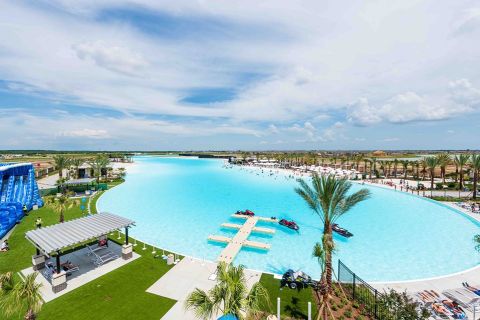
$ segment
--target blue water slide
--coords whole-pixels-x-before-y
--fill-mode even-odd
[[[14,189],[15,177],[15,176],[11,175],[13,176],[9,176],[7,186],[5,192],[5,200],[2,202],[8,202],[12,201],[12,197]]]
[[[14,202],[24,203],[22,201],[25,189],[23,181],[24,180],[24,176],[20,176],[17,180],[16,186],[17,186],[15,193],[14,200]]]

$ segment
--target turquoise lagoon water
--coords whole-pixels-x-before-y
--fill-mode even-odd
[[[220,227],[223,222],[239,222],[229,216],[239,209],[250,209],[262,216],[273,216],[295,220],[301,226],[298,233],[280,226],[264,223],[259,225],[275,228],[277,232],[272,236],[252,234],[249,239],[272,244],[268,252],[250,249],[242,249],[234,262],[253,269],[282,274],[287,268],[302,269],[317,278],[320,269],[311,255],[313,244],[321,239],[322,230],[319,218],[307,208],[303,201],[294,191],[297,182],[293,179],[237,168],[229,169],[223,168],[223,161],[204,159],[182,158],[138,157],[128,175],[125,183],[105,193],[99,200],[97,205],[100,211],[107,211],[128,217],[136,221],[136,227],[131,229],[132,236],[151,244],[183,254],[214,261],[225,246],[207,241],[207,237],[212,234],[232,236],[233,232]],[[479,232],[479,225],[460,213],[433,202],[402,193],[371,186],[372,198],[360,204],[337,221],[355,235],[349,240],[335,234],[337,249],[335,258],[340,259],[361,277],[368,281],[389,281],[410,280],[444,275],[465,270],[480,264],[480,255],[474,249],[473,236]],[[365,186],[354,183],[353,191]]]

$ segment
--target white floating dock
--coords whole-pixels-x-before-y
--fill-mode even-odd
[[[238,231],[233,238],[225,237],[226,236],[210,235],[207,240],[228,243],[227,247],[223,250],[217,260],[219,262],[231,263],[243,246],[259,249],[268,250],[270,249],[270,244],[246,240],[252,232],[259,232],[269,234],[274,234],[275,230],[267,228],[257,227],[255,226],[258,221],[265,221],[278,223],[276,219],[253,216],[247,216],[235,214],[231,217],[244,219],[246,220],[243,225],[231,223],[223,223],[222,227],[237,229]]]

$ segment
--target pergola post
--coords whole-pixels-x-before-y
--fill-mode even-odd
[[[125,260],[132,258],[133,254],[133,245],[131,244],[129,244],[129,237],[128,232],[129,226],[126,226],[125,229],[125,243],[122,247],[122,258]]]
[[[57,272],[55,273],[59,274],[61,270],[60,256],[60,252],[58,251],[57,250],[56,261],[56,268]]]
[[[52,275],[52,290],[54,293],[58,293],[60,291],[64,290],[67,286],[66,272],[61,269],[60,259],[61,253],[60,255],[60,251],[57,251],[56,260],[56,271],[57,272]]]

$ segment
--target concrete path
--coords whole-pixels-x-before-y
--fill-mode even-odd
[[[212,288],[216,283],[214,274],[218,264],[189,257],[185,257],[176,265],[149,288],[148,287],[147,292],[176,300],[177,302],[164,316],[161,320],[196,320],[193,312],[184,310],[184,304],[187,297],[196,287],[206,291]],[[254,284],[260,280],[261,272],[249,270],[245,270],[249,290]]]

